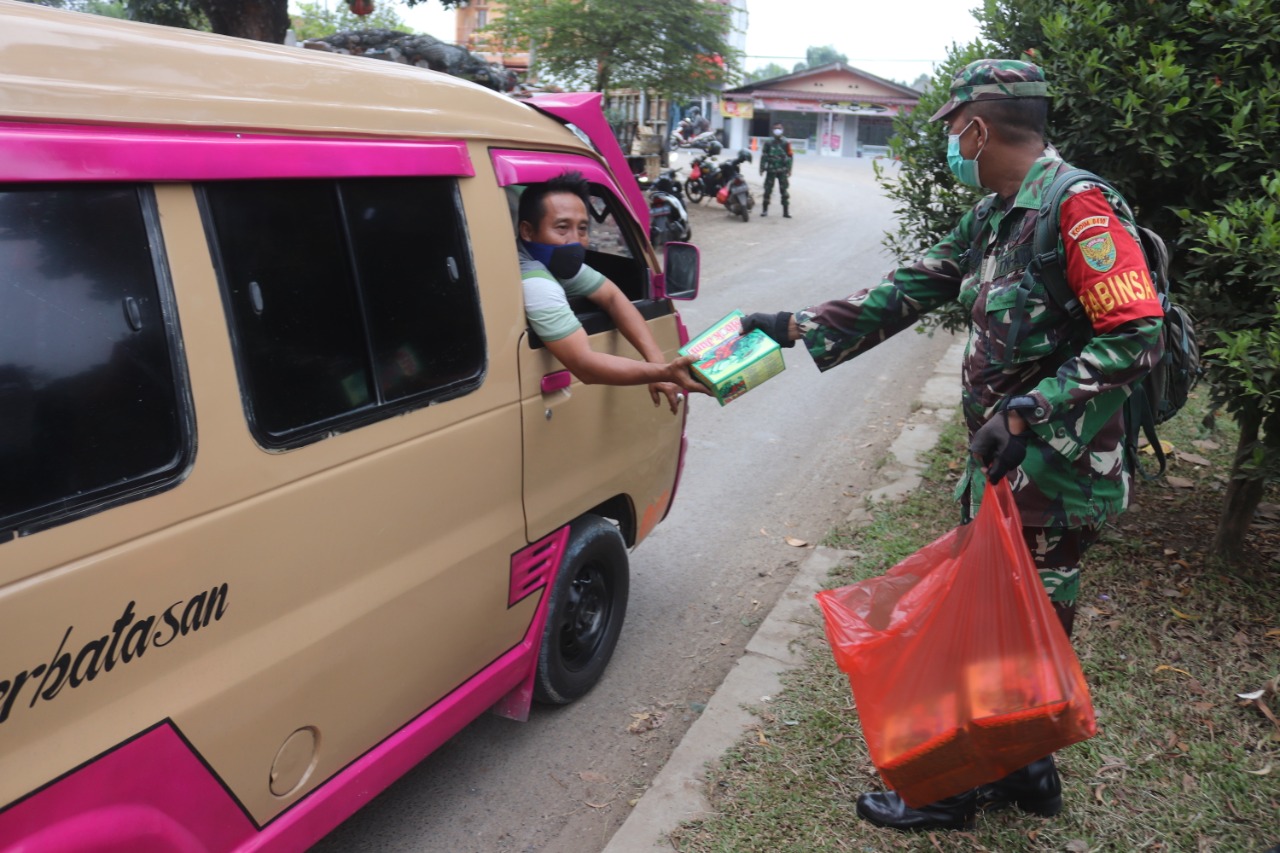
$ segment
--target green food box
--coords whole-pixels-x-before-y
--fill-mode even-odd
[[[733,311],[678,350],[681,355],[693,355],[699,358],[691,367],[691,373],[708,387],[722,406],[751,390],[784,370],[785,365],[779,345],[758,329],[745,335],[741,335],[743,312]]]

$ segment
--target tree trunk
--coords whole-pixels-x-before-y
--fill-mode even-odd
[[[207,17],[215,33],[268,42],[283,43],[290,24],[287,0],[196,0],[197,4]]]
[[[1257,416],[1242,414],[1239,419],[1240,434],[1230,479],[1225,495],[1223,508],[1211,548],[1212,554],[1231,564],[1239,564],[1244,558],[1244,539],[1263,495],[1266,482],[1264,478],[1246,478],[1240,473],[1243,462],[1251,458],[1258,438],[1260,420]]]

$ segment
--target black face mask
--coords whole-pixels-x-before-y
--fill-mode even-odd
[[[582,243],[575,243],[556,245],[527,241],[523,243],[532,257],[543,264],[554,277],[563,280],[571,279],[578,274],[584,262],[586,250]]]

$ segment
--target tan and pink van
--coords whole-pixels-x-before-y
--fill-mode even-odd
[[[573,380],[527,329],[511,210],[520,187],[572,168],[585,173],[593,190],[591,263],[628,293],[669,356],[688,338],[671,301],[696,292],[697,250],[671,244],[662,265],[647,241],[648,211],[593,95],[546,96],[522,102],[422,69],[136,24],[0,0],[0,851],[203,851],[304,849],[485,710],[523,719],[533,699],[565,703],[590,690],[606,667],[627,609],[628,554],[669,512],[682,462],[684,416],[653,406],[645,388],[587,387]],[[580,315],[596,349],[638,355],[589,303]]]

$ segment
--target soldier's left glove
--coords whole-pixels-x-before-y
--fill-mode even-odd
[[[1010,432],[1008,425],[1008,411],[1003,410],[994,414],[974,435],[969,446],[970,451],[982,460],[990,483],[994,485],[1010,472],[1019,466],[1025,458],[1030,434],[1029,428],[1016,435]]]
[[[794,346],[795,341],[790,338],[789,329],[792,312],[778,312],[777,314],[755,313],[745,316],[742,321],[742,334],[746,334],[756,329],[760,330],[782,347],[790,348]]]

